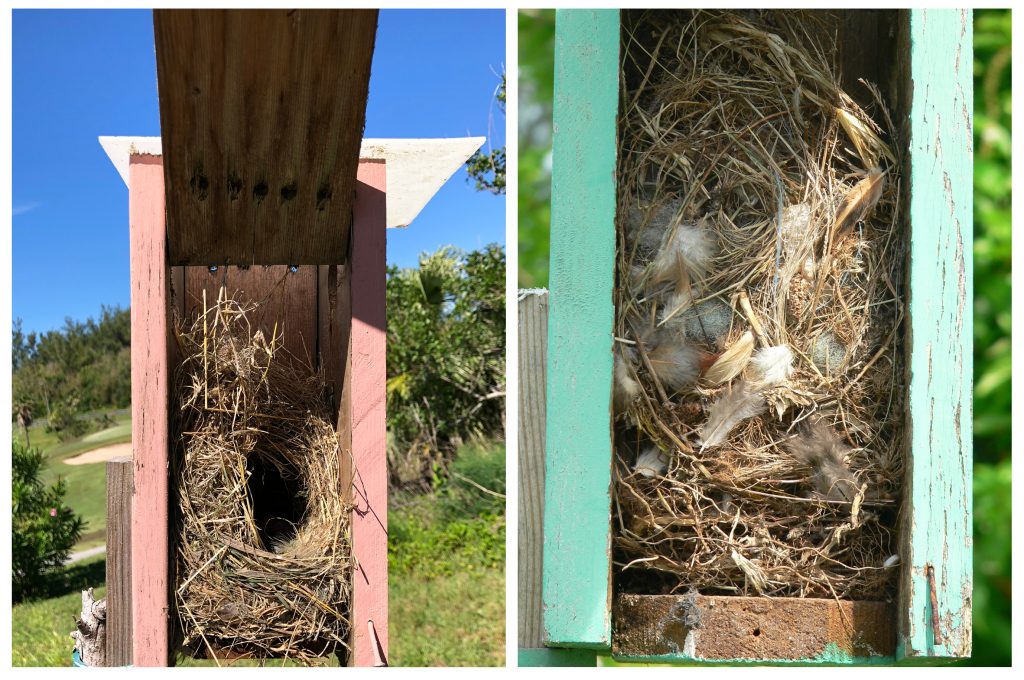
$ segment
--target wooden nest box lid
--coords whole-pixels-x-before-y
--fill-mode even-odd
[[[407,226],[430,198],[482,143],[482,137],[453,140],[362,140],[378,10],[295,10],[154,10],[154,21],[162,138],[100,137],[101,143],[127,184],[130,155],[163,155],[169,265],[252,264],[343,264],[347,259],[359,161],[374,159],[387,163],[387,226]]]

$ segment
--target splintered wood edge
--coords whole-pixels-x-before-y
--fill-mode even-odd
[[[891,663],[895,654],[896,636],[895,606],[885,602],[816,599],[686,595],[653,595],[619,594],[615,600],[613,618],[612,655],[620,658],[718,662],[863,663]]]

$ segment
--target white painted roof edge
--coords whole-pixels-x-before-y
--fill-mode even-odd
[[[387,163],[387,228],[408,226],[443,185],[484,143],[485,137],[414,139],[364,139],[361,144],[360,159],[384,159]],[[99,142],[126,184],[128,180],[129,160],[131,155],[162,155],[162,142],[160,137],[100,136]]]

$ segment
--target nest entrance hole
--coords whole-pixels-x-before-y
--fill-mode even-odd
[[[257,450],[247,456],[246,467],[248,475],[247,492],[252,505],[253,519],[264,547],[271,551],[292,539],[305,518],[307,507],[307,490],[297,468],[287,462],[273,463]]]

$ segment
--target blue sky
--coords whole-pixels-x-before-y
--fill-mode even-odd
[[[127,189],[97,141],[99,135],[160,135],[152,20],[149,10],[16,10],[13,16],[13,120],[12,315],[23,320],[25,330],[43,331],[61,326],[66,316],[79,320],[97,315],[102,304],[127,306],[130,300]],[[492,99],[505,63],[505,10],[382,10],[379,19],[366,120],[365,137],[452,137],[486,135],[496,148],[505,145],[505,119]],[[420,254],[450,243],[467,250],[505,240],[505,199],[474,190],[461,169],[439,192],[408,229],[388,231],[388,263],[414,267]]]

